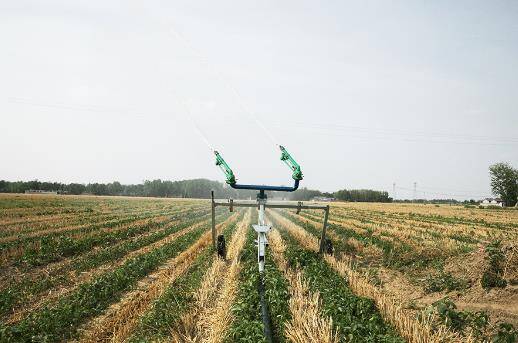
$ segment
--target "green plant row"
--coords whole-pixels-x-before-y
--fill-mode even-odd
[[[65,212],[70,213],[77,209],[89,209],[97,208],[101,205],[113,209],[126,209],[138,207],[141,208],[147,205],[154,206],[170,206],[170,203],[150,198],[146,199],[124,198],[121,197],[113,198],[66,197],[38,198],[33,197],[14,196],[0,199],[0,211],[3,212],[11,210],[26,209],[31,209],[34,215],[44,215]]]
[[[390,267],[402,267],[417,263],[423,263],[428,262],[421,256],[413,256],[413,258],[403,260],[399,257],[403,254],[409,255],[414,250],[412,246],[402,242],[396,246],[392,241],[385,240],[373,235],[373,230],[366,230],[366,234],[361,234],[352,229],[339,225],[333,224],[329,224],[328,229],[334,232],[339,237],[345,241],[349,238],[353,238],[362,243],[366,246],[373,245],[379,248],[383,251],[383,264]],[[301,223],[301,225],[314,235],[318,237],[315,233],[315,229],[313,225],[309,223]],[[337,244],[336,239],[332,243]],[[307,229],[311,227],[314,229]]]
[[[471,245],[479,243],[481,241],[474,237],[474,233],[470,235],[464,235],[459,233],[446,235],[437,230],[426,228],[421,232],[433,238],[441,239],[446,237],[457,241],[466,244]],[[359,218],[351,216],[345,216],[339,213],[332,216],[342,219],[351,219],[360,221],[363,223],[368,223],[378,225],[382,224],[391,225],[387,222],[386,217],[391,217],[388,213],[385,218],[383,217],[376,217],[375,221],[367,219],[361,217]],[[382,231],[380,235],[397,239],[399,238],[393,234],[388,232]],[[412,237],[416,241],[425,241],[426,238],[419,234]],[[405,224],[404,220],[401,220],[401,218],[395,217],[398,222]],[[363,228],[365,229],[372,232],[372,228]]]
[[[286,211],[278,212],[292,222],[303,228],[314,236],[320,238],[322,231],[322,227],[316,227],[312,224],[304,221],[299,217],[291,212]],[[347,242],[347,238],[342,240],[332,240],[333,246],[334,251],[338,254],[342,253],[351,254],[357,254],[357,249],[352,245]],[[333,228],[328,225],[327,231],[336,232]]]
[[[78,238],[65,235],[55,236],[55,235],[38,238],[36,245],[25,249],[23,255],[13,261],[20,262],[24,267],[29,268],[35,266],[40,266],[57,261],[63,258],[78,255],[84,252],[89,251],[96,246],[109,245],[114,243],[121,239],[133,237],[146,231],[146,230],[153,229],[167,224],[173,220],[169,218],[165,223],[158,223],[154,222],[132,226],[125,228],[122,226],[135,220],[122,220],[115,225],[102,226],[106,228],[112,227],[117,229],[113,231],[106,231],[94,232],[90,235],[86,233]]]
[[[207,225],[194,230],[180,237],[176,240],[152,251],[129,260],[120,267],[104,274],[92,281],[81,285],[77,291],[60,299],[57,303],[45,307],[31,315],[15,325],[8,326],[0,323],[0,342],[57,341],[65,340],[75,336],[79,325],[88,319],[101,313],[111,304],[119,300],[122,295],[136,285],[138,280],[155,270],[168,259],[173,258],[193,244],[209,226]]]
[[[78,259],[74,264],[73,270],[77,272],[84,272],[108,262],[118,259],[130,252],[156,242],[176,232],[200,222],[209,218],[210,214],[204,214],[196,213],[182,219],[180,223],[152,233],[143,237],[139,236],[128,241],[123,241],[119,244],[113,246],[109,246],[105,248]],[[217,214],[216,221],[221,222],[227,219],[230,216],[221,209],[217,209],[216,216]]]
[[[187,272],[175,280],[157,300],[153,303],[153,307],[145,314],[141,318],[139,324],[128,341],[130,342],[146,342],[168,340],[171,335],[170,331],[173,326],[190,307],[194,300],[194,296],[201,283],[202,279],[215,257],[214,249],[211,246],[204,249],[196,259]],[[229,237],[235,230],[237,224],[234,223],[223,230],[224,237]]]
[[[26,221],[22,223],[10,224],[2,226],[2,232],[0,233],[0,237],[17,236],[17,239],[22,239],[26,236],[35,232],[45,230],[74,225],[95,224],[101,222],[105,222],[125,218],[121,215],[110,213],[97,215],[91,214],[86,215],[82,214],[69,218],[60,218],[60,220],[52,221],[49,223],[45,221],[34,222],[30,221]],[[128,213],[124,216],[130,215],[134,213]]]
[[[421,268],[442,263],[448,256],[442,255],[424,255],[420,253],[416,253],[414,248],[407,243],[401,242],[397,245],[390,241],[381,239],[380,237],[373,235],[373,229],[367,229],[365,234],[361,234],[351,229],[341,225],[329,224],[328,229],[332,231],[339,237],[345,241],[351,237],[361,242],[366,246],[373,245],[379,248],[383,251],[383,257],[380,262],[385,266],[390,268],[403,270],[410,268]],[[308,227],[313,226],[309,223],[305,223],[304,227]],[[457,253],[468,252],[465,250],[461,250]],[[311,233],[315,231],[307,230]],[[332,242],[336,245],[336,240]],[[365,263],[369,262],[366,259]]]
[[[264,279],[265,294],[266,294],[272,326],[273,336],[275,342],[287,342],[284,332],[285,324],[291,320],[291,314],[289,306],[290,295],[288,282],[285,278],[283,274],[278,268],[269,250],[267,249]],[[255,264],[256,271],[258,273],[257,260]]]
[[[155,210],[153,211],[148,211],[137,214],[133,214],[122,218],[115,217],[114,219],[110,219],[106,221],[95,223],[65,231],[66,232],[51,232],[43,236],[37,236],[33,237],[29,236],[22,236],[17,239],[18,240],[0,243],[0,249],[6,249],[18,246],[33,244],[42,240],[50,240],[58,236],[58,238],[70,235],[85,234],[103,228],[111,228],[136,221],[161,215],[174,214],[170,212],[164,212],[161,210]]]
[[[470,287],[467,281],[463,279],[457,278],[450,273],[443,270],[439,270],[437,274],[433,275],[429,274],[426,277],[424,281],[424,288],[426,293],[440,292],[445,290],[449,291],[458,290],[462,290]]]
[[[37,227],[46,228],[56,224],[55,220],[59,219],[61,222],[65,221],[68,223],[72,223],[81,222],[84,218],[95,219],[105,217],[109,215],[117,215],[124,214],[123,212],[117,213],[112,211],[95,213],[90,209],[84,208],[77,211],[72,211],[69,213],[52,213],[49,218],[32,217],[32,213],[21,213],[16,217],[19,221],[7,223],[2,225],[2,228],[8,230],[17,229],[21,231],[25,229],[31,229],[34,225]],[[6,233],[2,232],[1,235],[3,236],[10,233],[10,231],[6,231]],[[55,216],[61,216],[58,218],[52,218]]]
[[[82,206],[74,207],[70,207],[68,203],[57,209],[57,211],[48,211],[44,214],[40,213],[40,210],[36,208],[32,208],[29,210],[19,212],[10,216],[12,219],[16,218],[20,219],[29,216],[25,222],[22,223],[38,222],[42,220],[50,219],[54,216],[67,215],[73,215],[66,218],[74,218],[78,216],[87,215],[116,214],[124,214],[129,212],[133,212],[156,209],[173,209],[179,205],[175,203],[171,203],[170,206],[164,207],[153,203],[143,206],[137,202],[132,206],[111,206],[107,208],[101,207],[102,202],[98,201],[97,203],[93,203],[83,204]],[[9,224],[7,225],[16,225],[21,223],[20,222]],[[51,218],[44,218],[50,216]]]
[[[318,253],[304,249],[285,229],[280,232],[287,245],[285,257],[289,265],[295,268],[300,268],[311,290],[321,294],[322,304],[322,315],[332,317],[334,326],[339,332],[341,342],[405,342],[389,324],[385,323],[375,304],[372,299],[356,296],[347,285],[346,280],[342,277],[326,263]]]
[[[392,251],[399,250],[403,250],[408,251],[412,250],[412,247],[402,242],[400,246],[397,246],[392,242],[382,239],[377,236],[373,236],[374,231],[370,228],[363,228],[367,234],[365,235],[359,233],[353,230],[342,225],[328,224],[328,229],[335,231],[337,235],[342,236],[345,238],[351,237],[367,245],[371,244],[378,247],[388,254]],[[307,226],[313,226],[312,224],[308,223]],[[305,217],[307,217],[307,214],[301,214]]]
[[[266,342],[263,332],[264,328],[261,315],[259,288],[260,276],[257,263],[257,249],[253,242],[256,237],[254,230],[249,230],[247,234],[247,239],[241,257],[241,262],[242,268],[239,278],[239,288],[237,297],[231,309],[233,315],[235,319],[232,323],[225,338],[225,342]],[[275,265],[271,256],[267,251],[264,282],[266,299],[268,305],[271,322],[272,334],[276,342],[284,342],[284,323],[290,319],[288,285],[282,274]]]
[[[193,219],[183,221],[180,223],[172,226],[167,223],[163,223],[156,228],[148,227],[148,231],[153,232],[148,235],[141,235],[128,240],[124,240],[114,245],[109,245],[101,249],[86,254],[76,258],[64,268],[58,270],[47,277],[36,280],[29,276],[6,287],[0,291],[0,317],[9,314],[13,309],[34,296],[59,285],[65,285],[70,282],[69,272],[79,273],[88,271],[103,264],[117,260],[123,257],[128,253],[158,241],[172,234],[206,219],[209,215],[206,215]],[[167,227],[162,229],[163,225]]]
[[[237,297],[231,309],[234,318],[237,318],[232,323],[227,333],[226,342],[266,342],[263,333],[263,325],[261,315],[260,299],[258,289],[260,278],[257,265],[257,251],[253,244],[255,237],[253,230],[249,230],[246,241],[241,257],[241,264],[242,268],[239,277],[239,288]]]
[[[68,226],[74,221],[76,221],[80,224],[85,223],[89,224],[98,222],[104,218],[106,222],[109,219],[124,219],[128,217],[147,214],[168,213],[180,213],[187,210],[200,209],[206,207],[199,204],[187,206],[182,206],[173,202],[170,206],[154,206],[123,208],[114,208],[98,210],[89,209],[91,211],[86,211],[87,215],[81,215],[70,218]],[[49,225],[44,225],[36,230],[35,231],[47,228],[51,228],[66,225],[66,224],[62,222],[52,223]]]
[[[509,323],[501,323],[496,327],[491,327],[487,313],[483,311],[474,312],[457,310],[456,305],[448,297],[435,302],[427,309],[427,313],[435,313],[442,324],[444,324],[452,330],[459,333],[464,336],[470,334],[475,337],[478,341],[484,342],[501,343],[515,343],[518,339],[518,329],[515,329],[513,325]]]
[[[487,290],[496,287],[503,288],[507,286],[507,281],[503,278],[505,265],[506,263],[506,258],[501,246],[501,241],[497,240],[487,245],[485,249],[486,255],[484,259],[488,261],[488,265],[485,270],[482,277],[481,282],[482,287]]]
[[[74,225],[94,224],[114,220],[127,218],[129,216],[138,215],[145,212],[154,211],[158,211],[176,213],[191,209],[195,209],[196,207],[188,207],[170,206],[172,207],[157,209],[159,208],[137,208],[114,210],[109,212],[103,211],[104,212],[89,210],[91,211],[78,212],[71,217],[63,218],[60,220],[52,220],[50,223],[45,221],[38,221],[34,222],[29,220],[25,222],[6,225],[2,226],[6,229],[0,232],[0,237],[16,234],[20,238],[31,233],[39,231]],[[15,231],[12,230],[11,226],[16,226]],[[199,208],[202,206],[196,206]]]
[[[408,219],[421,221],[422,222],[440,224],[452,224],[471,225],[469,226],[478,225],[506,231],[518,227],[518,224],[512,223],[505,224],[501,223],[489,222],[483,219],[473,218],[470,219],[456,216],[451,217],[437,214],[423,214],[411,212],[404,212],[390,213],[382,211],[370,210],[365,210],[358,214],[361,217],[369,217],[388,218],[408,220]],[[359,219],[356,215],[350,218]],[[347,211],[349,214],[351,211]]]
[[[8,199],[0,199],[0,213],[5,216],[8,216],[12,218],[17,217],[19,218],[25,216],[28,211],[17,211],[29,209],[32,216],[40,216],[61,214],[85,212],[89,212],[92,208],[92,206],[96,206],[102,202],[98,201],[92,201],[75,203],[74,201],[69,198],[62,202],[47,201],[43,202],[39,202],[34,199],[28,198],[24,200],[20,198]]]
[[[18,223],[16,231],[9,231],[7,225],[5,226],[6,230],[3,231],[2,236],[10,236],[17,235],[17,241],[6,243],[2,243],[2,247],[6,248],[12,246],[31,240],[30,234],[39,231],[73,225],[85,225],[85,228],[96,224],[109,223],[118,220],[124,219],[142,212],[143,211],[137,211],[135,212],[130,212],[123,215],[119,215],[111,213],[100,215],[95,215],[91,214],[84,216],[74,218],[75,222],[67,221],[62,221],[49,223],[43,222],[32,223],[30,222]],[[76,229],[82,229],[80,227]]]
[[[54,262],[64,258],[78,255],[90,250],[95,247],[100,246],[108,246],[118,242],[118,241],[127,239],[146,232],[151,229],[163,226],[165,224],[153,222],[122,228],[112,231],[97,232],[80,238],[75,238],[67,236],[57,236],[40,238],[37,245],[26,249],[23,255],[13,261],[20,262],[27,267],[39,266]],[[188,217],[198,216],[201,212],[193,212],[184,215]],[[111,227],[117,227],[135,220],[130,220],[121,222]],[[176,219],[174,215],[167,220],[168,223]],[[138,220],[150,218],[150,216],[146,216],[138,219]]]

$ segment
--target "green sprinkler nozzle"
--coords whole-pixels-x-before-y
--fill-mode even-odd
[[[279,145],[279,147],[282,153],[280,159],[285,162],[288,167],[293,171],[292,178],[295,180],[301,180],[303,179],[303,175],[300,166],[292,157],[288,152],[283,146]]]
[[[235,176],[233,172],[229,166],[217,151],[214,151],[214,152],[216,156],[216,165],[220,167],[220,168],[224,173],[226,177],[226,183],[230,185],[235,184],[236,180]]]

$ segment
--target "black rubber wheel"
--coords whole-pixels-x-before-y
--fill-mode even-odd
[[[327,238],[326,237],[325,244],[325,250],[326,254],[331,255],[333,255],[333,245],[331,240]]]
[[[226,259],[226,246],[225,239],[224,235],[219,235],[217,239],[217,250],[218,256],[224,259]]]

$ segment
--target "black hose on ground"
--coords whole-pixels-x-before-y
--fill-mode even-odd
[[[264,285],[264,277],[263,273],[260,273],[259,289],[260,299],[261,311],[264,330],[264,335],[268,343],[273,343],[272,333],[271,328],[271,322],[266,299]]]

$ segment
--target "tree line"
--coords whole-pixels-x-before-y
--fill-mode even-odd
[[[210,190],[214,190],[216,198],[255,199],[257,191],[243,190],[236,190],[224,183],[205,179],[196,179],[176,181],[165,181],[157,179],[155,180],[147,180],[140,184],[132,184],[124,185],[116,181],[109,183],[91,183],[87,184],[73,183],[68,184],[55,182],[42,182],[37,180],[29,181],[19,181],[13,182],[0,180],[0,193],[23,193],[28,190],[56,191],[60,193],[77,195],[85,194],[123,196],[166,197],[201,198],[210,198]],[[354,190],[344,189],[329,193],[305,188],[301,188],[291,193],[268,192],[270,198],[298,201],[307,201],[317,197],[325,197],[343,201],[358,202],[389,202],[393,200],[386,191],[379,191],[366,189]],[[508,163],[495,163],[489,169],[493,194],[501,197],[507,207],[516,205],[518,196],[518,170]],[[453,199],[440,199],[434,200],[416,199],[411,202],[426,203],[430,202],[437,203],[458,203]],[[469,203],[475,204],[476,200],[470,200]],[[403,203],[411,200],[398,200]]]
[[[86,184],[74,183],[42,182],[37,180],[29,181],[19,181],[13,182],[0,180],[0,193],[23,193],[30,190],[56,191],[63,194],[81,195],[82,194],[124,196],[163,197],[199,198],[210,198],[210,190],[214,190],[216,198],[256,199],[256,191],[246,190],[236,190],[224,183],[205,179],[197,179],[174,181],[155,179],[157,180],[147,180],[140,184],[130,184],[124,185],[117,181],[109,183],[90,183]],[[292,193],[276,192],[269,192],[268,196],[272,198],[296,201],[307,201],[317,197],[325,197],[345,201],[370,202],[392,202],[387,192],[364,189],[360,190],[349,190],[345,189],[330,193],[306,188],[301,188]]]
[[[389,196],[388,192],[384,191],[379,191],[366,189],[354,190],[349,190],[343,189],[345,190],[340,190],[334,193],[334,197],[340,200],[346,201],[369,202],[390,202],[393,200]]]

